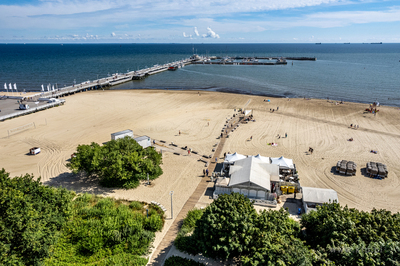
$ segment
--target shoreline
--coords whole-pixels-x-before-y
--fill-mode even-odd
[[[133,90],[146,91],[144,90],[156,91],[160,90],[161,91],[167,90],[168,91],[203,91],[214,92],[229,93],[243,95],[257,96],[266,97],[276,98],[291,99],[300,99],[304,98],[308,99],[321,100],[335,101],[340,102],[342,99],[321,98],[305,97],[295,96],[297,97],[291,97],[279,95],[270,94],[266,93],[258,93],[248,92],[244,90],[227,88],[218,88],[212,87],[214,88],[170,88],[148,87],[148,88],[145,87],[141,88],[129,88],[131,89],[114,88],[108,89],[114,91],[120,90],[122,91],[129,90]],[[363,101],[356,101],[346,100],[343,97],[343,102],[352,103],[366,104],[370,105],[373,101],[369,102]],[[397,105],[390,105],[380,104],[380,106],[396,107],[400,109],[400,103]],[[400,97],[399,100],[400,101]]]
[[[136,91],[191,91],[202,91],[228,93],[243,95],[258,96],[265,97],[280,98],[295,99],[299,99],[306,98],[304,99],[324,100],[342,102],[340,101],[351,103],[370,104],[374,102],[373,100],[369,101],[359,101],[346,99],[345,97],[329,98],[320,98],[300,96],[295,95],[291,94],[285,95],[269,94],[267,93],[247,91],[242,89],[226,88],[210,87],[206,88],[188,87],[183,88],[171,87],[151,87],[129,88],[118,88],[120,85],[116,85],[110,88],[106,88],[105,90],[116,91],[127,91],[131,90]],[[28,97],[36,93],[41,93],[40,89],[36,91],[33,90],[25,92],[19,92],[17,93],[23,93],[14,97]],[[400,101],[398,105],[394,105],[380,104],[380,106],[384,106],[400,108]],[[0,95],[15,96],[10,93],[4,92],[6,91],[1,91]],[[400,98],[387,98],[393,100],[400,100]]]

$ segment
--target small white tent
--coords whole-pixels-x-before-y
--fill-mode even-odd
[[[285,158],[282,156],[278,158],[272,158],[271,156],[271,163],[279,165],[279,168],[282,169],[294,169],[294,167],[293,160],[291,159]]]
[[[241,154],[239,154],[236,152],[232,154],[228,154],[225,156],[225,160],[224,163],[227,164],[231,164],[238,160],[240,160],[245,158],[247,157]]]
[[[259,154],[255,156],[253,156],[253,157],[262,161],[262,162],[270,164],[271,163],[270,161],[270,157],[266,157],[262,156]]]

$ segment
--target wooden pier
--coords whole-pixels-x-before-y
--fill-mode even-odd
[[[54,90],[38,92],[30,97],[30,101],[47,101],[52,98],[57,98],[70,95],[81,92],[92,90],[108,88],[120,84],[134,80],[140,80],[152,75],[165,71],[172,68],[175,70],[190,64],[215,65],[286,65],[288,60],[308,60],[315,61],[318,59],[314,57],[222,57],[218,57],[214,56],[210,57],[205,57],[194,55],[189,58],[161,65],[155,65],[151,67],[135,71],[131,71],[126,73],[120,74],[118,73],[108,77],[90,81],[86,81],[79,84],[68,86]]]
[[[40,99],[57,98],[74,94],[77,93],[91,90],[108,88],[120,84],[134,80],[139,80],[149,76],[155,74],[165,71],[171,66],[177,66],[182,67],[192,63],[193,59],[189,58],[183,60],[177,61],[171,63],[160,65],[156,65],[152,67],[147,68],[136,71],[131,71],[126,73],[120,74],[114,74],[109,77],[96,80],[83,82],[79,84],[75,84],[71,86],[68,86],[54,90],[42,92],[39,92],[36,94],[32,96]]]

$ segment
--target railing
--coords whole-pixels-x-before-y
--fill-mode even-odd
[[[64,104],[65,100],[61,99],[56,102],[49,103],[36,107],[30,108],[27,110],[22,110],[18,112],[15,113],[2,116],[0,116],[0,121],[3,121],[12,118],[24,115],[42,110],[46,109],[63,104]]]

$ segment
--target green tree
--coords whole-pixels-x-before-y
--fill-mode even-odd
[[[79,145],[76,154],[67,165],[74,173],[83,172],[89,177],[99,177],[102,185],[109,187],[113,187],[134,188],[138,186],[140,180],[145,180],[149,173],[149,179],[152,180],[158,177],[163,173],[160,166],[162,163],[162,156],[152,146],[144,149],[133,139],[129,137],[121,139],[109,141],[103,146],[93,143],[89,145]]]
[[[41,185],[40,178],[35,181],[32,175],[27,175],[11,179],[3,168],[0,172],[0,251],[1,255],[0,260],[0,264],[5,265],[39,265],[50,253],[50,247],[57,242],[58,238],[57,232],[71,216],[71,201],[75,193],[59,188],[52,188]]]
[[[234,258],[239,258],[240,256],[249,254],[252,250],[252,237],[255,231],[255,221],[257,214],[252,204],[248,198],[238,193],[220,195],[213,203],[207,207],[202,216],[197,222],[193,236],[197,241],[199,249],[208,257],[225,259]]]

